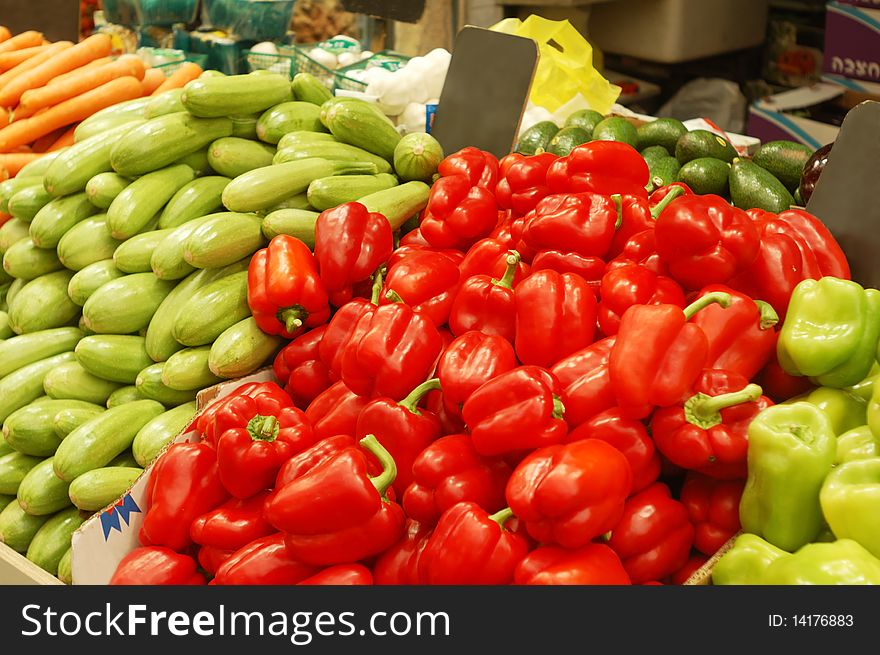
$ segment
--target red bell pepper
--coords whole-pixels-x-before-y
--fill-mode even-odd
[[[638,264],[629,265],[612,268],[602,278],[599,294],[601,300],[597,308],[598,324],[603,334],[611,336],[617,333],[620,325],[620,318],[627,309],[634,305],[650,305],[669,304],[683,308],[686,304],[684,294],[680,286],[671,278],[657,275],[646,267]]]
[[[713,555],[735,534],[740,530],[739,507],[745,484],[745,480],[718,480],[691,472],[687,477],[681,490],[680,499],[687,509],[691,521],[695,527],[694,547],[702,553],[709,556]]]
[[[394,248],[394,238],[390,223],[382,214],[368,211],[365,206],[357,202],[348,202],[320,213],[315,225],[315,237],[314,256],[318,263],[320,277],[333,305],[339,307],[352,298],[355,285],[368,281],[376,270],[388,260]]]
[[[688,517],[688,511],[682,503],[673,499],[667,485],[658,482],[629,498],[624,507],[622,517],[613,528],[608,544],[617,554],[634,584],[664,579],[682,567],[688,559],[694,539],[694,528]]]
[[[248,270],[248,303],[259,328],[268,334],[278,334],[291,340],[305,327],[316,327],[326,322],[330,316],[328,294],[318,273],[317,263],[310,249],[300,240],[287,235],[278,235],[271,240],[268,247],[258,251],[252,257]]]
[[[399,241],[399,246],[421,246],[430,247],[430,245],[422,236],[419,228],[415,228],[401,237]]]
[[[315,586],[338,586],[369,585],[373,585],[373,576],[370,570],[361,564],[343,564],[326,568],[318,573],[297,583],[298,585]]]
[[[468,250],[459,266],[461,280],[465,280],[476,275],[486,275],[496,279],[503,278],[507,270],[510,247],[495,238],[486,238],[477,242]],[[517,264],[513,280],[513,287],[529,274],[529,265],[520,259]]]
[[[318,347],[318,353],[321,360],[329,370],[331,379],[338,380],[341,375],[342,360],[345,345],[350,342],[362,318],[366,316],[372,316],[377,310],[384,280],[384,273],[380,270],[375,277],[370,300],[357,298],[347,303],[337,310],[328,324]]]
[[[369,398],[355,394],[341,381],[335,383],[315,398],[305,411],[306,419],[312,426],[315,439],[323,439],[341,434],[354,434],[358,417],[363,408],[370,402]]]
[[[631,493],[632,477],[626,456],[606,442],[594,438],[563,445],[556,445],[538,449],[524,459],[516,468],[507,484],[506,497],[511,509],[524,523],[529,534],[542,544],[557,544],[567,548],[580,548],[616,525],[623,513],[625,499]]]
[[[474,147],[466,147],[444,158],[438,165],[438,173],[442,176],[464,175],[470,184],[494,191],[498,182],[499,163],[496,157],[489,152],[480,150]]]
[[[664,187],[664,192],[661,197],[656,190],[648,200],[641,195],[615,194],[610,197],[618,207],[620,222],[608,254],[609,259],[621,254],[630,238],[645,230],[654,230],[656,219],[669,203],[676,198],[685,194],[685,190],[679,186]]]
[[[212,446],[216,446],[217,440],[225,428],[222,423],[218,427],[216,418],[219,413],[227,403],[240,396],[246,396],[252,398],[259,396],[270,398],[280,407],[291,405],[291,399],[284,390],[274,382],[254,382],[245,384],[237,388],[229,395],[214,401],[200,414],[196,422],[196,429]]]
[[[716,292],[702,297],[683,310],[675,305],[634,305],[624,313],[609,362],[609,371],[612,388],[623,415],[632,418],[646,418],[656,406],[668,406],[678,403],[704,367],[708,350],[708,343],[705,333],[697,326],[687,320],[697,312],[715,301],[725,307],[731,302],[727,294]]]
[[[758,254],[760,238],[749,216],[742,210],[734,207],[721,197],[712,195],[678,197],[659,214],[654,228],[658,255],[667,263],[670,276],[687,289],[698,289],[708,284],[725,283],[754,262]]]
[[[721,479],[735,479],[747,476],[748,426],[759,412],[773,403],[762,395],[761,386],[749,384],[747,379],[739,374],[707,368],[697,379],[692,388],[692,395],[682,405],[658,408],[652,419],[651,427],[654,440],[661,453],[675,465]]]
[[[457,291],[449,316],[449,325],[453,333],[458,336],[472,330],[501,337],[512,343],[515,339],[516,313],[513,288],[515,275],[520,259],[519,252],[509,251],[507,258],[507,269],[501,279],[494,279],[488,275],[477,275],[466,279]]]
[[[329,368],[320,358],[319,348],[327,326],[325,325],[314,329],[296,338],[281,350],[275,358],[273,366],[276,377],[285,385],[284,389],[290,396],[295,406],[304,409],[322,392],[331,386],[333,381]]]
[[[610,355],[617,337],[607,337],[557,362],[550,370],[558,379],[566,399],[565,406],[565,419],[569,427],[573,429],[615,405],[615,397],[611,385],[609,371]]]
[[[785,372],[774,357],[760,372],[754,380],[762,387],[765,395],[775,402],[780,403],[809,391],[814,387],[808,378],[801,376],[793,376]]]
[[[568,434],[567,443],[587,439],[598,439],[608,443],[617,449],[627,458],[632,474],[632,492],[637,492],[647,487],[658,479],[661,469],[661,460],[654,443],[642,422],[622,416],[619,408],[612,408],[598,414]]]
[[[224,562],[230,558],[237,550],[226,550],[208,546],[201,546],[198,551],[197,558],[199,564],[209,575],[214,576]]]
[[[585,191],[607,195],[618,193],[647,197],[646,185],[649,181],[649,170],[646,162],[636,150],[627,144],[619,142],[596,140],[575,147],[567,157],[561,158],[552,164],[547,173],[547,183],[553,193],[573,193]]]
[[[788,226],[790,232],[796,234],[807,243],[818,261],[819,268],[823,276],[830,276],[849,280],[851,276],[850,268],[845,254],[827,226],[818,218],[804,210],[796,209],[790,209],[779,214],[775,219]]]
[[[427,206],[424,211],[419,228],[422,236],[434,248],[456,248],[465,250],[479,240],[490,235],[498,223],[498,206],[493,192],[486,188],[474,185],[463,175],[453,175],[439,178],[432,186]]]
[[[384,305],[396,302],[398,298],[411,307],[416,313],[426,317],[438,327],[446,323],[460,283],[460,273],[457,264],[441,253],[432,251],[418,251],[410,254],[391,266],[388,271],[380,299],[380,304]]]
[[[657,255],[655,233],[653,228],[635,234],[626,242],[620,255],[608,264],[608,269],[633,263],[642,265],[659,275],[668,275],[668,265]]]
[[[289,585],[296,584],[316,574],[318,569],[292,558],[285,547],[283,533],[276,533],[258,539],[248,544],[237,551],[220,566],[211,584],[216,585]]]
[[[206,584],[204,575],[197,571],[196,561],[190,556],[177,553],[166,547],[155,546],[151,547],[137,547],[126,554],[118,565],[108,584],[113,585],[202,585]]]
[[[523,217],[516,217],[512,216],[512,210],[505,212],[499,212],[499,223],[490,235],[489,238],[499,243],[503,247],[504,251],[514,248],[521,235]],[[515,221],[520,225],[515,236],[513,232]]]
[[[173,444],[157,461],[148,480],[146,493],[148,507],[138,536],[142,546],[164,546],[176,551],[183,551],[193,543],[190,534],[190,526],[197,517],[217,507],[229,497],[220,480],[215,450],[206,442]]]
[[[397,465],[397,475],[393,484],[394,489],[400,497],[413,479],[412,465],[418,455],[441,435],[441,426],[439,418],[431,412],[417,407],[427,393],[440,387],[439,379],[433,378],[416,387],[406,398],[399,402],[386,398],[375,399],[365,406],[358,418],[355,433],[357,439],[362,439],[374,433],[382,446],[388,450]]]
[[[263,516],[263,508],[269,492],[265,491],[243,500],[236,498],[231,499],[213,510],[196,518],[191,524],[190,533],[192,540],[199,545],[226,551],[235,551],[253,541],[276,532]]]
[[[421,406],[428,411],[434,413],[440,421],[441,427],[441,435],[462,433],[466,431],[465,425],[460,415],[460,408],[455,414],[448,409],[445,399],[445,394],[439,390],[435,390],[428,393],[424,398]]]
[[[386,269],[389,270],[411,254],[428,252],[430,253],[441,254],[445,256],[458,266],[460,265],[464,258],[465,254],[461,250],[453,249],[445,249],[435,248],[429,245],[412,245],[401,245],[394,250],[387,263]]]
[[[430,526],[423,525],[413,520],[407,520],[404,535],[400,540],[385,551],[377,558],[373,568],[374,585],[416,585],[420,583],[418,572],[418,560],[426,545],[431,532]]]
[[[575,550],[570,550],[553,546],[543,546],[532,551],[520,562],[515,572],[514,583],[520,585],[627,585],[632,584],[616,553],[604,544],[591,543]]]
[[[277,491],[296,479],[301,477],[314,468],[334,457],[343,450],[356,447],[357,443],[353,437],[348,435],[339,434],[334,436],[325,438],[315,444],[311,447],[299,453],[286,462],[279,471],[275,484],[275,488],[267,499],[266,504],[276,495]],[[374,462],[370,461],[371,472],[381,472],[380,468],[376,467]]]
[[[571,273],[576,274],[583,278],[594,292],[598,293],[600,282],[605,272],[606,266],[605,261],[600,257],[593,256],[587,257],[574,253],[557,250],[543,250],[536,253],[532,258],[531,271],[536,272],[542,270],[551,270],[561,273]]]
[[[567,435],[567,426],[564,420],[564,401],[559,383],[550,372],[535,366],[522,366],[503,373],[489,380],[472,393],[463,405],[462,414],[469,429],[476,451],[485,456],[515,453],[519,451],[560,443]]]
[[[426,525],[433,525],[442,513],[454,505],[466,501],[477,505],[488,512],[497,512],[505,506],[504,489],[511,472],[510,467],[501,459],[482,457],[477,453],[469,436],[458,434],[443,437],[426,447],[415,460],[412,467],[413,480],[403,495],[402,503],[407,516]]]
[[[604,257],[609,251],[619,218],[616,206],[608,196],[585,192],[574,194],[557,194],[548,196],[539,202],[534,211],[526,216],[522,236],[523,243],[534,251],[547,250],[557,250],[576,253],[585,257]]]
[[[550,165],[558,159],[556,155],[549,153],[542,153],[534,156],[528,156],[516,155],[517,159],[502,161],[501,172],[502,176],[496,188],[496,195],[499,206],[503,209],[512,209],[517,215],[524,215],[533,210],[540,200],[551,193],[547,185],[547,173]]]
[[[651,207],[655,207],[671,193],[674,192],[676,196],[690,196],[695,195],[688,185],[682,182],[674,182],[667,185],[659,187],[650,193],[648,201]],[[676,190],[681,188],[681,191]]]
[[[492,515],[472,502],[460,502],[445,511],[440,517],[436,526],[419,558],[418,564],[419,578],[424,583],[434,585],[499,585],[511,583],[517,565],[529,551],[529,543],[523,536],[505,529],[505,523],[514,516],[508,507]]]
[[[509,341],[499,336],[486,334],[472,330],[458,337],[445,349],[438,362],[437,373],[443,392],[443,399],[447,411],[460,418],[462,405],[481,385],[500,374],[515,368],[517,364],[513,348]]]
[[[675,585],[683,585],[699,569],[708,561],[708,557],[701,554],[692,554],[681,568],[672,574],[670,582]]]

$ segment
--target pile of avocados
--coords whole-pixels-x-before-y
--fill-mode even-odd
[[[637,127],[627,119],[616,116],[606,117],[594,110],[581,110],[570,115],[561,129],[551,121],[541,121],[523,132],[515,151],[527,155],[548,152],[565,157],[574,147],[593,140],[609,140],[627,143],[638,150],[648,164],[650,172],[648,191],[678,181],[685,183],[698,194],[714,194],[729,199],[733,205],[743,209],[757,208],[773,212],[783,211],[794,205],[803,205],[798,189],[804,165],[813,153],[809,147],[792,141],[773,141],[765,143],[749,158],[740,157],[734,148],[726,139],[706,130],[689,131],[678,119],[660,118]]]

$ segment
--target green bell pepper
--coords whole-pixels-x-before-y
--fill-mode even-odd
[[[880,385],[876,385],[873,390],[871,398],[867,405],[866,416],[866,422],[872,432],[876,437],[880,438]]]
[[[770,564],[780,558],[789,556],[789,553],[782,550],[753,534],[743,533],[737,537],[732,547],[717,561],[712,570],[712,583],[716,585],[754,585],[761,584],[765,571]]]
[[[867,376],[877,356],[878,342],[880,338],[880,290],[865,289],[855,282],[831,277],[824,277],[818,280],[804,280],[795,287],[785,321],[780,332],[777,347],[778,362],[788,374],[810,377],[818,385],[840,388],[856,384]]]
[[[872,366],[870,371],[867,377],[861,381],[851,386],[846,388],[846,391],[860,398],[866,402],[870,401],[873,393],[875,382],[880,376],[880,365],[875,361]],[[877,347],[880,348],[880,343]]]
[[[848,539],[840,539],[831,543],[815,543],[804,546],[790,556],[777,559],[768,566],[761,583],[771,585],[855,585],[880,584],[880,561],[855,541]]]
[[[836,436],[866,424],[867,403],[857,396],[852,394],[845,390],[828,387],[820,387],[812,391],[789,400],[785,404],[792,404],[796,402],[807,402],[816,406],[824,412],[831,422],[832,430]]]
[[[763,410],[752,421],[748,429],[748,476],[740,504],[740,517],[743,530],[760,536],[779,548],[791,552],[814,540],[823,527],[823,517],[819,500],[819,493],[826,476],[832,468],[836,455],[836,440],[828,416],[814,405],[803,401],[787,405],[776,405]]]
[[[837,439],[837,450],[836,461],[837,465],[852,461],[880,457],[880,442],[868,426],[861,426],[841,434]]]
[[[876,557],[880,557],[880,458],[870,458],[850,461],[834,468],[827,476],[820,492],[820,501],[823,513],[831,529],[838,538],[854,540]]]

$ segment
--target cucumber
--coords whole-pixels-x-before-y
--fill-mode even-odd
[[[105,380],[133,385],[138,373],[153,362],[146,354],[143,337],[132,335],[95,335],[82,338],[75,349],[76,360],[90,373]]]
[[[358,147],[342,143],[324,141],[302,144],[278,151],[274,157],[272,163],[279,164],[311,158],[320,158],[335,161],[366,162],[376,164],[377,173],[392,173],[393,169],[389,161],[384,159]]]
[[[157,401],[170,408],[195,400],[197,390],[181,391],[171,389],[162,382],[164,362],[150,365],[141,371],[138,376],[135,385],[143,397]]]
[[[196,177],[200,177],[213,174],[214,172],[210,165],[208,158],[208,148],[202,148],[175,161],[174,165],[185,165],[189,167],[193,170]]]
[[[14,332],[10,326],[9,323],[8,313],[5,311],[0,311],[0,340],[5,340],[11,338],[15,336]]]
[[[158,416],[143,426],[135,437],[132,447],[134,457],[140,466],[145,467],[153,462],[165,446],[169,443],[189,425],[197,411],[197,403],[189,402],[178,406]]]
[[[48,457],[31,469],[21,482],[17,494],[18,503],[26,513],[36,516],[43,516],[50,515],[71,505],[68,494],[69,482],[61,479],[54,473],[54,457]]]
[[[142,400],[147,400],[134,385],[122,387],[113,392],[108,399],[106,405],[108,409],[129,403]]]
[[[283,338],[262,332],[252,316],[235,324],[219,335],[211,348],[208,363],[211,372],[222,378],[233,378],[251,374],[266,363],[284,342]]]
[[[347,202],[356,201],[362,197],[370,194],[397,186],[398,180],[394,175],[388,174],[373,175],[332,176],[315,180],[309,185],[307,195],[310,205],[319,211],[330,209]]]
[[[308,102],[293,101],[276,105],[261,115],[257,123],[256,129],[258,138],[266,143],[277,144],[285,134],[296,131],[302,131],[327,132],[326,128],[320,121],[320,107]]]
[[[12,303],[15,297],[28,282],[28,281],[21,279],[16,279],[6,288],[5,297],[5,302],[7,314],[8,319],[8,315],[9,307]],[[10,322],[10,328],[12,327]]]
[[[98,334],[112,334],[123,335],[136,332],[147,327],[153,314],[164,299],[175,286],[175,282],[159,279],[152,272],[131,274],[108,282],[97,289],[88,299],[82,309],[85,325]]]
[[[23,177],[17,176],[0,182],[0,213],[9,213],[9,208],[8,204],[12,197],[24,188],[29,187],[37,188],[43,185],[42,177]]]
[[[51,201],[38,212],[31,223],[29,231],[32,240],[38,247],[43,248],[55,249],[63,235],[77,224],[87,218],[96,214],[97,208],[90,203],[85,191],[71,195],[57,198]]]
[[[15,296],[9,307],[10,326],[19,334],[31,333],[52,328],[65,326],[79,314],[79,307],[71,301],[67,293],[67,287],[74,273],[63,270],[47,274],[26,283]]]
[[[76,508],[70,508],[60,512],[48,520],[35,534],[27,550],[26,557],[31,561],[52,575],[57,575],[60,561],[66,552],[71,549],[71,537],[76,530],[86,519],[88,515],[83,514]]]
[[[72,569],[71,565],[72,555],[72,546],[62,556],[58,564],[57,571],[57,576],[60,581],[67,585],[72,585]]]
[[[0,421],[5,421],[10,414],[43,395],[43,379],[48,372],[57,366],[69,361],[73,361],[73,353],[68,352],[57,355],[26,365],[0,380]]]
[[[18,502],[14,502],[7,505],[0,513],[0,541],[18,553],[25,553],[35,534],[49,519],[51,515],[39,516],[34,516],[27,513],[22,509]]]
[[[210,345],[192,348],[185,348],[172,355],[165,364],[163,369],[162,380],[165,385],[172,389],[181,390],[201,390],[223,380],[212,373],[209,367],[208,360],[211,349]]]
[[[122,467],[128,467],[135,468],[139,466],[131,450],[126,450],[111,461],[107,466]]]
[[[150,259],[155,248],[172,230],[168,229],[150,231],[132,237],[123,242],[114,252],[113,259],[117,269],[126,273],[140,273],[151,272]]]
[[[196,269],[184,260],[184,245],[191,234],[202,224],[223,213],[208,215],[193,219],[173,229],[155,248],[151,256],[151,268],[154,274],[161,279],[170,280],[182,279]]]
[[[69,399],[83,401],[103,407],[111,393],[119,388],[119,384],[105,380],[93,375],[87,371],[75,360],[58,366],[47,374],[43,381],[44,390],[48,396],[54,399]]]
[[[143,121],[146,108],[153,98],[149,97],[130,100],[102,109],[80,123],[75,132],[75,139],[77,143],[95,134],[99,134],[106,131],[114,126],[122,124],[126,122]]]
[[[53,426],[59,438],[64,439],[68,434],[81,425],[106,410],[104,406],[95,410],[87,409],[67,409],[59,411],[55,416],[53,420]]]
[[[197,268],[219,268],[233,263],[251,255],[267,243],[261,232],[261,218],[253,214],[228,213],[215,216],[197,226],[184,243],[183,258],[189,264]]]
[[[84,334],[76,327],[62,327],[60,328],[48,329],[10,338],[0,343],[0,378],[7,376],[22,367],[59,354],[72,351]]]
[[[4,223],[0,228],[0,255],[4,254],[13,244],[29,237],[29,224],[19,219],[14,218]]]
[[[231,136],[253,140],[257,140],[257,124],[262,112],[258,112],[251,114],[240,114],[229,116],[233,124],[232,132]]]
[[[375,104],[358,99],[348,98],[331,98],[320,107],[320,120],[340,142],[360,147],[389,161],[393,160],[394,150],[401,138],[393,123]]]
[[[121,241],[113,238],[106,220],[106,214],[98,214],[82,221],[69,230],[60,240],[57,247],[58,258],[66,268],[75,271],[79,271],[96,262],[110,259]]]
[[[264,216],[283,209],[294,209],[314,212],[315,210],[308,202],[307,192],[303,192],[289,197],[275,205],[266,209],[255,212],[259,215]]]
[[[403,181],[418,181],[429,182],[437,171],[438,165],[445,156],[441,145],[435,138],[428,134],[420,133],[411,133],[404,136],[394,149],[393,158],[395,172]]]
[[[358,202],[364,205],[369,211],[383,214],[390,222],[394,230],[399,229],[408,219],[422,211],[427,206],[430,188],[427,184],[417,181],[412,181],[392,188],[376,192],[360,198]]]
[[[16,192],[8,201],[8,213],[14,217],[26,222],[30,223],[41,209],[54,198],[41,184],[36,184],[32,186],[27,186]]]
[[[15,451],[4,441],[0,439],[0,456],[8,454]]]
[[[88,265],[73,275],[68,285],[68,295],[75,304],[82,306],[95,291],[105,283],[123,276],[122,272],[117,269],[112,259],[106,259]]]
[[[291,88],[295,99],[299,101],[308,102],[319,106],[334,96],[331,92],[319,79],[306,71],[295,74],[291,83]]]
[[[195,292],[186,303],[181,305],[173,321],[172,334],[177,341],[186,346],[198,346],[212,343],[224,330],[250,315],[250,310],[247,300],[247,288],[248,272],[244,271],[216,280]]]
[[[97,405],[77,400],[49,400],[49,401],[28,405],[10,414],[3,424],[3,434],[6,441],[19,452],[37,457],[47,457],[54,454],[61,440],[56,433],[53,421],[58,412],[67,409],[100,409]]]
[[[46,249],[38,247],[31,238],[26,238],[12,245],[3,256],[3,269],[12,277],[30,281],[42,276],[64,268],[54,249]]]
[[[312,158],[255,169],[236,178],[226,187],[222,195],[223,203],[230,211],[243,212],[250,212],[271,207],[291,196],[305,191],[313,180],[337,174],[374,174],[378,172],[374,164],[363,162],[335,162],[324,159]]]
[[[284,135],[276,146],[278,150],[286,150],[295,149],[302,146],[317,143],[340,143],[332,134],[324,132],[314,132],[306,130],[298,130]]]
[[[178,190],[194,179],[194,171],[187,165],[173,165],[145,175],[130,184],[115,198],[107,212],[107,223],[113,237],[119,239],[127,239],[141,231],[164,206]]]
[[[293,96],[289,80],[286,76],[274,73],[256,76],[246,75],[237,75],[222,77],[199,78],[188,83],[184,88],[180,100],[185,109],[195,116],[206,118],[223,117],[236,113],[248,114],[263,111],[274,106],[291,100]]]
[[[226,118],[201,118],[193,116],[186,112],[178,112],[152,119],[126,133],[115,145],[111,153],[111,165],[116,172],[127,177],[142,175],[169,165],[187,155],[206,147],[218,138],[232,135],[232,121]]]
[[[320,213],[298,209],[281,209],[268,214],[263,220],[261,228],[265,237],[270,240],[279,234],[284,234],[296,237],[308,245],[310,249],[314,249],[315,241],[315,223]]]
[[[54,160],[64,152],[68,150],[68,146],[54,151],[45,153],[36,159],[27,164],[19,170],[17,177],[21,178],[34,177],[40,177],[44,176],[49,167]]]
[[[6,495],[0,494],[0,513],[11,503],[16,501],[15,495]]]
[[[144,115],[146,119],[150,119],[177,112],[186,111],[180,99],[183,93],[182,87],[163,92],[158,95],[150,97],[150,101],[145,108]]]
[[[196,179],[185,185],[169,200],[162,213],[159,220],[159,228],[163,229],[177,227],[189,221],[215,212],[223,208],[221,197],[223,190],[231,180],[227,177],[217,176],[207,176]]]
[[[112,466],[91,470],[81,475],[72,482],[69,489],[69,497],[74,506],[83,511],[94,512],[102,509],[113,503],[129,490],[133,484],[143,472],[142,468]]]
[[[132,181],[114,172],[104,172],[96,175],[89,180],[86,185],[85,191],[90,203],[96,207],[105,210],[109,208],[113,201]]]
[[[64,480],[71,481],[88,471],[105,466],[117,456],[131,447],[134,437],[140,429],[153,418],[163,413],[166,409],[159,403],[152,400],[138,400],[111,408],[75,429],[62,441],[53,459],[53,465],[56,475]]]
[[[274,147],[251,140],[233,137],[226,137],[213,142],[208,150],[208,161],[212,169],[221,175],[232,178],[254,169],[271,165],[276,151]]]
[[[25,454],[20,452],[13,452],[0,456],[0,494],[7,495],[16,495],[21,482],[29,471],[41,462],[42,458]]]

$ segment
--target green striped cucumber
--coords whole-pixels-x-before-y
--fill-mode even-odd
[[[9,495],[16,495],[21,482],[29,471],[42,461],[41,457],[33,456],[16,451],[0,456],[0,494]]]
[[[223,208],[221,197],[223,190],[232,179],[222,176],[204,176],[196,179],[185,185],[169,200],[160,216],[159,227],[163,229],[177,227],[193,219],[205,216]]]
[[[141,371],[136,379],[135,386],[143,397],[162,403],[165,407],[174,407],[195,400],[197,390],[182,391],[170,389],[162,381],[162,374],[164,366],[164,362],[150,365]]]
[[[16,218],[13,218],[0,226],[0,255],[4,254],[13,244],[29,237],[29,223]]]
[[[8,310],[11,326],[19,335],[53,328],[65,326],[79,314],[80,308],[71,301],[67,293],[67,287],[73,275],[71,271],[62,270],[47,274],[27,282],[15,296]]]
[[[393,161],[394,150],[401,138],[393,123],[374,103],[352,98],[331,98],[320,107],[320,120],[327,129],[342,142],[357,146],[375,154],[389,161]]]
[[[133,385],[140,371],[152,363],[145,350],[143,337],[132,335],[93,335],[81,339],[75,349],[76,360],[90,373],[105,380]]]
[[[224,330],[250,315],[250,309],[247,302],[247,271],[242,271],[219,279],[196,291],[187,302],[181,305],[173,321],[172,334],[178,342],[186,346],[198,346],[212,343]]]
[[[357,201],[362,197],[370,194],[397,186],[399,182],[394,175],[382,173],[377,175],[332,176],[315,180],[309,185],[307,196],[310,204],[319,211],[330,209],[347,202]]]
[[[222,195],[224,205],[231,211],[250,212],[271,207],[291,196],[304,192],[313,180],[332,175],[345,174],[376,174],[378,171],[375,165],[367,162],[342,162],[316,158],[311,158],[255,169],[236,178],[227,186]]]
[[[147,400],[134,385],[121,387],[112,393],[108,398],[106,405],[108,409],[132,402],[143,400]]]
[[[18,504],[29,514],[36,516],[43,516],[50,515],[71,505],[68,494],[69,482],[61,479],[54,473],[54,456],[45,459],[28,472],[21,482],[17,494]]]
[[[215,216],[197,226],[184,243],[183,256],[187,263],[197,268],[217,268],[231,264],[251,255],[267,243],[261,232],[261,218],[253,214],[228,213]]]
[[[268,143],[277,144],[286,133],[305,130],[317,132],[326,132],[327,128],[320,121],[321,108],[313,103],[298,101],[292,101],[276,105],[262,114],[257,124],[257,135],[260,140]]]
[[[194,401],[175,407],[156,417],[142,427],[136,436],[132,445],[132,452],[137,462],[141,467],[145,467],[152,463],[165,446],[169,443],[189,425],[197,411],[197,405]]]
[[[166,361],[163,369],[162,380],[165,385],[172,389],[183,390],[201,390],[223,380],[211,372],[208,363],[211,346],[205,346],[192,348],[186,348],[175,353]]]
[[[0,343],[0,379],[25,366],[52,356],[67,352],[72,352],[79,340],[85,335],[76,327],[59,327],[30,333],[10,338]]]
[[[82,306],[93,293],[102,285],[112,280],[121,277],[125,274],[117,269],[112,259],[105,259],[88,265],[73,275],[68,285],[68,295],[75,304]]]
[[[72,546],[62,556],[58,564],[57,571],[57,576],[60,581],[67,585],[72,585],[72,566],[71,562],[72,558]]]
[[[12,197],[26,187],[40,187],[43,183],[42,177],[25,177],[18,176],[0,182],[0,213],[9,213],[9,208],[8,204]]]
[[[364,205],[369,211],[383,214],[390,222],[394,230],[399,229],[408,219],[417,214],[427,206],[430,188],[427,184],[417,181],[411,181],[386,190],[380,191],[361,197],[358,202]]]
[[[105,132],[113,126],[118,125],[125,121],[143,120],[146,108],[152,99],[149,95],[148,97],[130,100],[102,109],[80,123],[75,132],[75,141],[79,142],[95,134]]]
[[[26,186],[12,196],[8,203],[8,213],[14,217],[26,222],[30,223],[41,209],[54,198],[41,184],[36,184],[32,186]]]
[[[232,326],[219,335],[211,347],[208,362],[211,372],[222,378],[234,378],[251,374],[266,363],[284,342],[283,338],[273,335],[269,335],[260,330],[252,316],[248,317]]]
[[[39,398],[43,395],[43,379],[48,372],[60,364],[73,360],[74,354],[69,352],[53,356],[22,367],[0,380],[0,421],[5,421],[8,416],[18,409]]]
[[[104,210],[108,209],[114,200],[132,181],[114,172],[104,172],[96,175],[89,179],[86,185],[85,190],[87,196],[92,205]]]
[[[334,96],[331,92],[319,79],[306,71],[295,74],[291,83],[291,88],[295,99],[299,101],[308,102],[319,106]]]
[[[211,214],[193,219],[173,229],[155,248],[151,256],[151,268],[154,274],[161,279],[170,280],[182,279],[196,269],[184,260],[184,244],[191,234],[202,224],[223,213],[218,214]]]
[[[81,425],[106,410],[106,407],[100,407],[96,410],[84,409],[67,409],[59,411],[55,416],[53,420],[53,424],[55,431],[59,438],[64,439],[68,434]]]
[[[5,440],[19,452],[38,457],[47,457],[53,455],[61,441],[54,429],[54,417],[60,411],[66,409],[99,409],[97,405],[77,400],[64,399],[66,400],[54,400],[28,405],[10,414],[3,424],[3,433]]]
[[[185,165],[193,170],[195,177],[200,177],[213,174],[214,172],[210,165],[207,148],[203,148],[184,156],[173,163],[176,165]]]
[[[96,214],[97,208],[90,203],[85,192],[57,198],[50,202],[38,212],[31,223],[29,231],[31,238],[38,247],[55,249],[63,235],[77,224],[87,218]]]
[[[234,113],[255,113],[291,100],[293,96],[288,77],[275,73],[256,76],[246,75],[238,75],[222,77],[199,78],[190,82],[185,86],[180,100],[183,105],[192,115],[205,118],[224,117]]]
[[[333,135],[326,132],[314,132],[306,130],[300,130],[285,134],[277,144],[277,151],[290,150],[307,145],[318,143],[340,143]]]
[[[155,248],[172,230],[168,228],[163,230],[155,230],[136,235],[124,241],[114,252],[113,259],[118,269],[126,273],[140,273],[151,272],[150,259]]]
[[[9,324],[9,319],[7,311],[0,311],[0,340],[4,340],[12,338],[15,336],[15,332],[12,329]]]
[[[377,173],[393,173],[392,165],[388,161],[361,148],[343,143],[329,142],[313,142],[279,150],[273,159],[272,163],[278,164],[310,158],[321,158],[333,161],[368,162],[376,165]]]
[[[6,252],[3,257],[3,269],[12,277],[30,281],[47,274],[64,268],[54,249],[46,249],[37,246],[32,239],[28,238],[15,243]]]
[[[152,400],[138,400],[113,407],[78,427],[67,436],[59,446],[53,459],[54,473],[64,480],[71,481],[88,471],[105,466],[117,456],[131,447],[134,437],[141,428],[153,418],[163,413],[166,409],[159,403]]]
[[[315,241],[315,226],[319,213],[311,211],[298,209],[282,209],[269,213],[263,220],[261,228],[265,237],[270,240],[279,234],[284,234],[296,237],[308,245],[310,249],[314,249]]]
[[[404,181],[417,181],[430,182],[437,169],[440,162],[445,156],[441,145],[432,135],[423,133],[411,133],[404,136],[395,147],[393,161],[396,174]]]
[[[229,117],[232,121],[233,125],[231,136],[253,140],[257,140],[257,124],[262,112],[257,112],[252,114],[241,114],[233,115]]]
[[[106,220],[106,214],[99,214],[84,220],[73,227],[60,239],[57,249],[58,256],[63,265],[70,270],[79,271],[96,262],[110,259],[121,241],[113,238]]]
[[[58,366],[47,374],[43,381],[44,390],[49,397],[56,399],[70,399],[88,402],[103,407],[111,393],[119,388],[119,384],[99,378],[88,372],[75,360]]]
[[[111,165],[116,172],[127,177],[142,175],[165,167],[185,156],[206,147],[216,139],[232,135],[232,121],[227,118],[200,118],[185,112],[179,112],[151,119],[128,132],[115,144],[111,153]]]
[[[130,489],[133,484],[143,472],[142,468],[112,466],[91,470],[81,475],[72,482],[69,489],[69,497],[74,506],[83,511],[94,512],[100,510],[114,502]]]
[[[181,112],[186,110],[181,102],[182,88],[178,88],[167,91],[155,96],[151,96],[150,101],[145,108],[144,115],[146,119],[150,119],[176,112]]]
[[[25,178],[29,177],[44,176],[50,165],[56,158],[69,149],[67,146],[54,151],[43,154],[38,158],[30,162],[19,170],[17,177]]]
[[[233,137],[225,137],[212,143],[208,150],[208,161],[212,169],[221,175],[232,178],[254,169],[271,165],[275,152],[275,147],[251,140]]]
[[[22,554],[26,552],[35,534],[48,520],[51,515],[37,516],[30,515],[23,510],[18,502],[13,502],[6,506],[0,513],[0,541],[12,549]]]
[[[119,239],[127,239],[141,231],[164,206],[178,190],[194,179],[194,171],[187,165],[175,165],[152,172],[137,179],[124,189],[113,201],[107,212],[107,223],[113,237]]]
[[[35,534],[27,550],[26,558],[52,575],[57,575],[60,561],[66,552],[71,549],[71,539],[73,534],[85,520],[88,516],[74,507],[58,513],[50,518]]]

